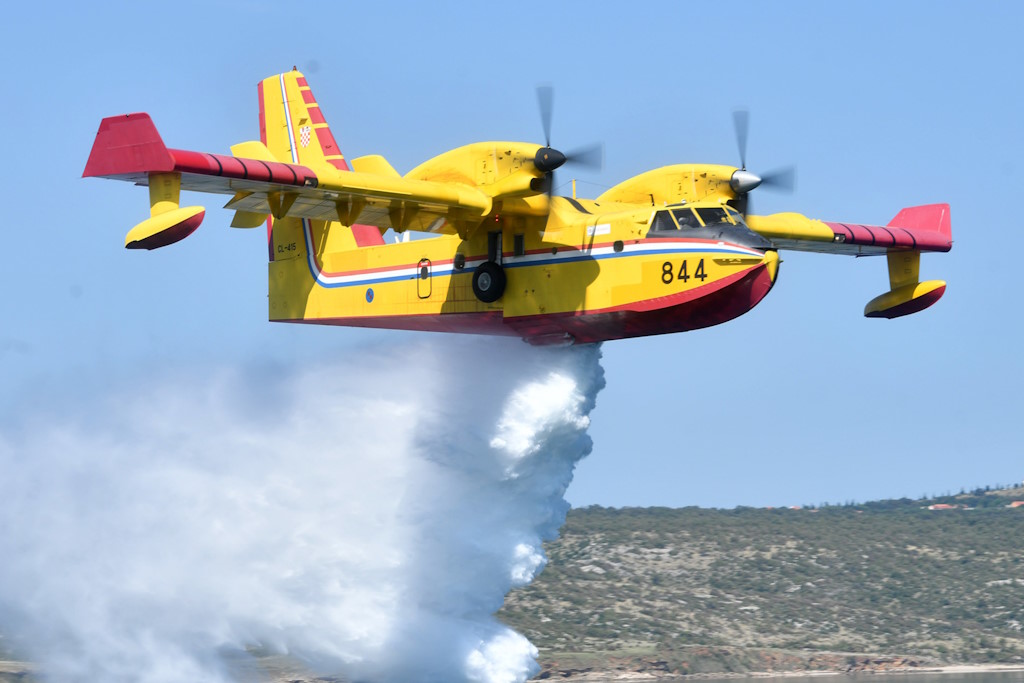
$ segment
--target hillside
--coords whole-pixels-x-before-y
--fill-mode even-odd
[[[550,563],[534,585],[511,593],[499,617],[527,635],[540,649],[547,675],[592,669],[642,670],[679,673],[878,668],[968,662],[1024,663],[1024,508],[1007,509],[1009,500],[1024,499],[1024,489],[975,493],[923,501],[905,500],[812,509],[608,509],[596,507],[572,510],[559,540],[548,545]],[[966,506],[973,509],[922,509],[935,504]]]
[[[1024,488],[985,490],[926,500],[901,500],[794,510],[742,508],[731,510],[645,508],[625,509],[588,508],[572,510],[558,540],[547,545],[550,563],[533,585],[510,593],[498,617],[527,635],[540,648],[543,670],[539,677],[602,680],[637,672],[665,678],[673,675],[778,671],[861,671],[902,670],[965,663],[1002,663],[1024,667],[1024,507],[1006,508],[1013,500],[1024,500]],[[297,683],[322,680],[288,657],[262,657],[237,663],[239,678]],[[0,681],[31,681],[33,668],[5,651],[0,636]],[[955,509],[925,509],[937,505]]]

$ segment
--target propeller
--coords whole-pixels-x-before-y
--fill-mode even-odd
[[[576,148],[564,153],[551,147],[551,127],[553,115],[553,88],[549,85],[537,86],[537,99],[546,144],[536,152],[534,166],[545,175],[533,187],[538,191],[545,191],[550,199],[554,190],[554,171],[567,163],[585,168],[599,170],[603,167],[604,147],[600,142]]]
[[[795,187],[795,166],[789,166],[777,169],[758,175],[746,170],[746,156],[749,126],[749,111],[741,109],[733,112],[733,118],[735,133],[741,164],[741,169],[734,172],[730,180],[730,186],[736,194],[735,206],[745,218],[750,209],[749,194],[753,189],[760,187],[791,193]]]

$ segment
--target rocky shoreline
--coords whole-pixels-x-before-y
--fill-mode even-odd
[[[954,674],[958,675],[1024,672],[1024,663],[940,663],[926,659],[903,656],[870,656],[839,653],[806,653],[806,659],[800,664],[794,665],[791,657],[777,656],[778,663],[788,662],[790,666],[774,666],[762,670],[685,672],[672,668],[668,661],[655,658],[625,658],[619,662],[612,658],[603,666],[564,666],[554,659],[546,663],[541,672],[534,680],[555,681],[571,681],[577,683],[599,683],[611,681],[665,681],[689,679],[731,679],[903,674]]]
[[[607,668],[563,668],[550,662],[533,680],[540,681],[569,681],[573,683],[599,683],[643,681],[655,682],[660,681],[760,678],[815,677],[866,674],[872,675],[911,674],[949,674],[964,675],[990,673],[1024,673],[1024,664],[987,663],[983,664],[937,664],[906,657],[859,657],[856,662],[848,662],[849,655],[830,654],[813,656],[821,665],[835,657],[844,658],[844,664],[833,669],[780,669],[744,672],[713,672],[684,674],[667,670],[667,662],[652,660],[639,663],[633,660],[634,668],[627,667],[625,661]],[[343,683],[341,678],[311,674],[299,664],[285,657],[259,658],[248,673],[257,678],[275,683]],[[0,661],[0,683],[32,683],[39,667],[31,663],[18,661]]]

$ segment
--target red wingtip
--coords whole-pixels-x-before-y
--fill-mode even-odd
[[[121,176],[152,172],[169,172],[174,170],[174,159],[164,144],[149,115],[145,113],[134,113],[102,119],[82,177],[102,177]]]
[[[914,230],[937,232],[951,241],[951,221],[949,204],[944,203],[903,208],[889,223],[887,227],[899,227]]]

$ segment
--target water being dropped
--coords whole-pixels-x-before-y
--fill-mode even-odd
[[[298,657],[318,670],[361,681],[473,681],[499,683],[521,682],[536,672],[536,650],[527,640],[493,618],[509,588],[530,582],[545,564],[542,541],[554,537],[569,508],[563,497],[576,463],[590,451],[588,416],[603,382],[598,348],[536,349],[516,341],[434,337],[413,345],[366,350],[332,361],[312,360],[290,367],[249,365],[223,369],[212,376],[185,373],[148,378],[135,387],[35,418],[40,429],[7,429],[0,440],[0,556],[11,560],[0,564],[0,629],[59,681],[229,681],[234,674],[223,662],[252,647]]]

